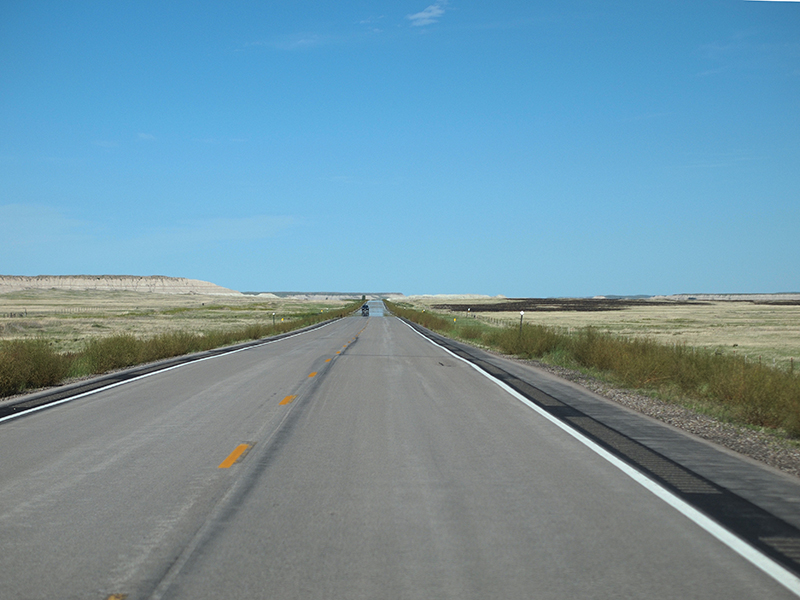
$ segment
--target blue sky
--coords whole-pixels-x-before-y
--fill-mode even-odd
[[[0,274],[155,274],[203,279],[241,291],[325,290],[503,294],[509,296],[588,296],[601,294],[738,293],[800,291],[800,2],[713,0],[508,2],[444,1],[43,2],[6,0],[0,12]]]

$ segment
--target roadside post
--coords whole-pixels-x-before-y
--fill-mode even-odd
[[[523,323],[524,311],[521,310],[520,313],[520,327],[519,331],[520,337],[522,334],[522,327]]]

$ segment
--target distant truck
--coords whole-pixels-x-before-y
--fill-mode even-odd
[[[361,308],[362,316],[367,317],[369,316],[369,307],[367,303],[363,304]]]

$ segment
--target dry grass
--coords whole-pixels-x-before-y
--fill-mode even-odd
[[[243,295],[235,296],[172,295],[150,293],[47,290],[31,290],[0,295],[0,341],[42,339],[51,343],[53,349],[60,353],[81,351],[87,340],[123,335],[145,338],[178,331],[205,332],[257,325],[271,324],[274,311],[276,323],[284,322],[315,311],[325,312],[344,307],[347,298],[333,297],[326,301],[312,301]]]
[[[667,345],[684,345],[690,348],[705,349],[732,356],[745,357],[748,362],[758,362],[760,357],[763,364],[788,370],[793,357],[796,370],[800,370],[800,306],[762,305],[745,302],[718,301],[720,302],[665,305],[639,306],[616,311],[590,312],[560,311],[525,312],[524,323],[542,325],[569,332],[591,326],[600,331],[626,337],[645,338]],[[519,324],[519,312],[470,312],[470,316],[487,323]],[[454,314],[449,311],[432,310],[432,306],[442,302],[434,297],[413,299],[412,306],[448,316]],[[458,318],[464,318],[465,313],[457,313]],[[475,300],[476,304],[487,302]]]
[[[334,297],[322,302],[246,296],[205,297],[123,292],[83,292],[39,290],[0,295],[0,397],[57,384],[66,378],[84,376],[278,334],[331,318],[338,318],[358,309],[359,300]]]

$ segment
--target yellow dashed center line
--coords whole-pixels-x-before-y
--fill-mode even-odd
[[[331,361],[333,359],[329,358],[325,360],[326,363]]]
[[[238,460],[243,456],[243,454],[251,448],[251,444],[247,443],[241,443],[219,466],[219,468],[228,468],[234,464]]]
[[[285,405],[291,403],[298,396],[294,395],[288,395],[278,404],[281,405]]]
[[[317,374],[317,372],[313,372],[309,374],[308,377],[311,378],[315,377]]]

